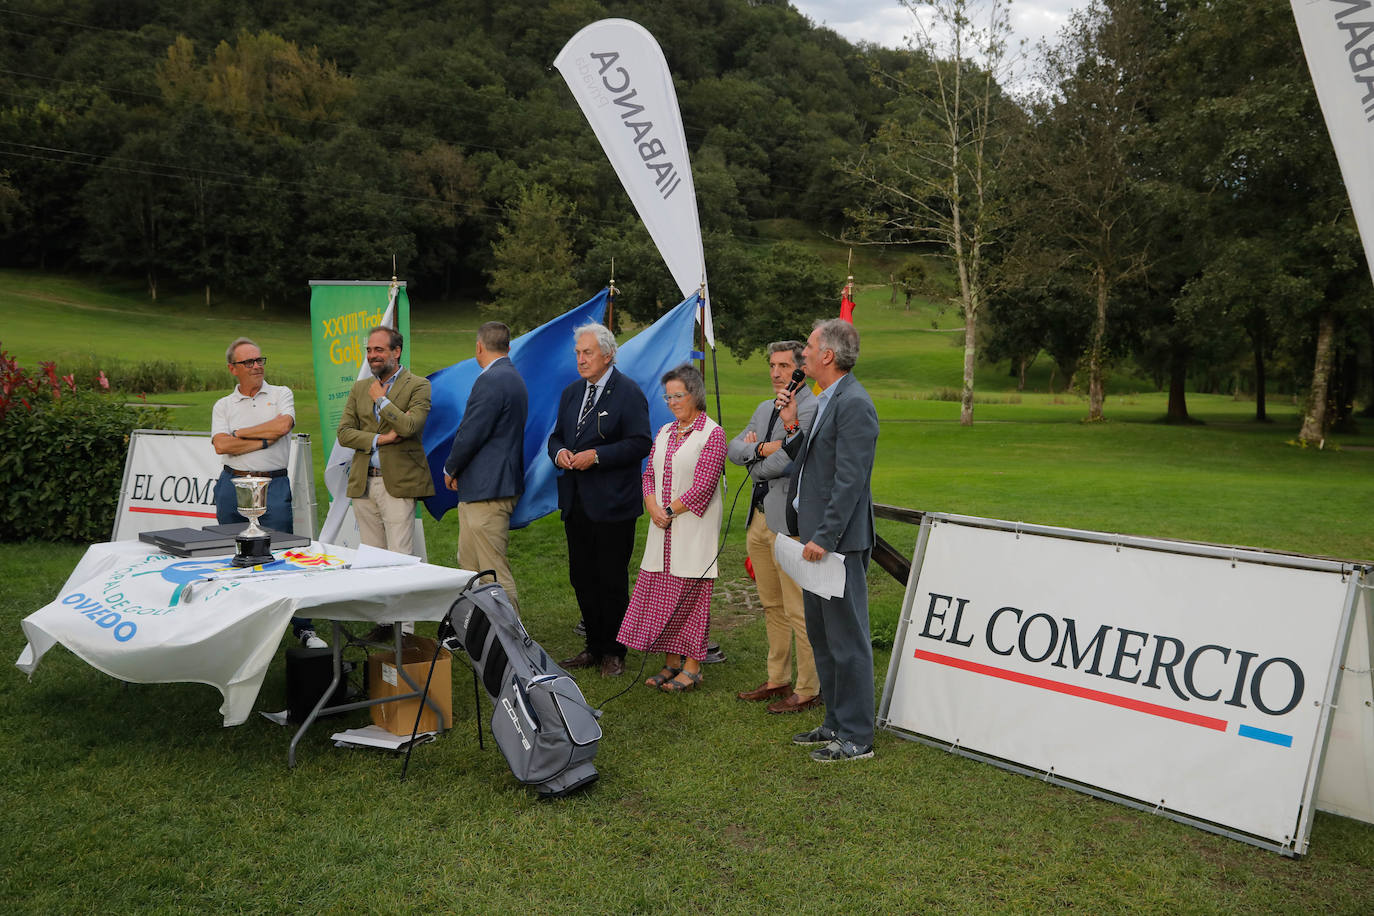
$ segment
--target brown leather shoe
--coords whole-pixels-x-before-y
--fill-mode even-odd
[[[755,689],[738,693],[737,699],[750,702],[758,702],[781,696],[786,696],[792,693],[792,684],[785,684],[775,687],[769,687],[766,681]]]
[[[817,708],[823,705],[822,697],[818,695],[807,698],[793,692],[790,696],[769,705],[766,710],[769,714],[784,714],[795,713]]]
[[[566,669],[586,668],[598,666],[601,660],[585,650],[572,657],[560,661],[560,666]]]
[[[625,669],[624,665],[624,661],[620,656],[609,655],[603,658],[600,669],[600,673],[603,678],[608,677],[617,677],[622,675]]]

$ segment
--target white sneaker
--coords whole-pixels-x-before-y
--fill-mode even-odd
[[[309,649],[317,649],[328,648],[328,644],[324,640],[319,637],[314,629],[303,629],[298,634],[299,640],[303,647]]]

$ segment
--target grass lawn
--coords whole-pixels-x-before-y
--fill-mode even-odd
[[[1308,855],[1300,862],[882,734],[872,762],[820,768],[787,741],[815,718],[773,717],[733,696],[763,679],[767,643],[743,564],[742,505],[726,540],[712,624],[730,662],[708,668],[702,691],[676,698],[580,672],[587,698],[605,709],[597,786],[571,799],[542,803],[514,783],[494,746],[476,749],[465,665],[455,664],[455,732],[417,751],[404,784],[397,758],[330,747],[323,724],[302,745],[296,770],[284,766],[289,735],[258,716],[232,730],[219,726],[217,691],[201,685],[123,685],[56,648],[29,682],[13,668],[0,682],[0,793],[8,828],[0,834],[0,897],[6,912],[402,911],[499,912],[1006,912],[1049,911],[1368,913],[1374,904],[1374,826],[1318,813]],[[1296,406],[1272,405],[1274,424],[1252,423],[1253,404],[1221,396],[1189,395],[1199,426],[1163,426],[1164,396],[1126,375],[1110,380],[1106,423],[1086,425],[1084,400],[1048,391],[1048,368],[1040,365],[1019,395],[1003,367],[982,367],[975,426],[958,426],[958,403],[936,399],[959,381],[956,316],[888,304],[886,289],[861,294],[858,323],[865,345],[856,374],[875,397],[882,426],[873,490],[878,501],[917,508],[1374,560],[1374,536],[1365,520],[1374,435],[1343,436],[1322,452],[1290,446],[1299,424]],[[143,305],[137,288],[109,288],[84,280],[0,271],[0,343],[24,362],[89,355],[220,364],[225,342],[247,329],[287,377],[310,378],[305,296],[299,316]],[[528,629],[557,658],[579,648],[561,524],[549,517],[512,534],[511,555]],[[18,620],[53,598],[83,550],[75,544],[0,545],[0,654],[13,660],[25,644]],[[425,373],[470,355],[474,310],[415,303],[414,368]],[[724,425],[732,435],[767,389],[761,359],[742,366],[722,352],[719,362]],[[875,633],[892,631],[902,589],[875,566],[870,575]],[[206,429],[216,392],[161,395],[185,429]],[[458,534],[454,519],[425,523],[431,561],[451,564]],[[281,708],[285,688],[279,659],[264,686],[258,708]],[[879,532],[905,552],[914,544],[915,528],[881,521]],[[318,434],[314,397],[298,393],[299,429]],[[889,654],[876,651],[880,681]]]

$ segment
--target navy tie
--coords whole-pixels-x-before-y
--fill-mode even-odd
[[[596,385],[589,384],[587,390],[587,396],[579,416],[578,425],[582,425],[593,408],[596,392]]]

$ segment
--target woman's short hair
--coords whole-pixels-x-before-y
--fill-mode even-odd
[[[687,393],[694,401],[696,408],[703,411],[706,409],[706,397],[704,379],[700,371],[689,363],[684,363],[664,374],[660,381],[665,387],[669,381],[678,381],[683,385]]]

